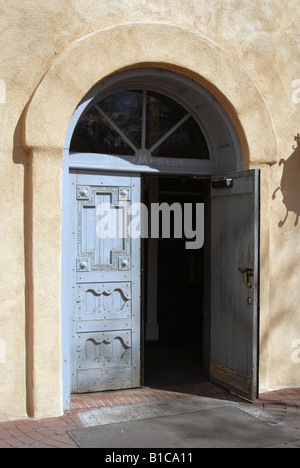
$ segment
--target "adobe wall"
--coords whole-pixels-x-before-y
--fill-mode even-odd
[[[0,45],[2,58],[0,68],[0,136],[1,170],[0,175],[1,249],[4,254],[0,274],[1,287],[0,296],[0,419],[59,415],[62,411],[62,396],[60,325],[61,198],[62,152],[65,134],[73,111],[80,100],[93,85],[106,76],[123,68],[155,64],[179,71],[192,77],[213,92],[225,107],[236,126],[242,145],[245,168],[258,167],[262,169],[262,196],[260,370],[260,391],[291,386],[299,386],[300,328],[298,313],[300,270],[299,223],[299,151],[293,137],[299,132],[300,88],[299,11],[297,0],[225,1],[187,0],[107,0],[100,2],[93,0],[37,0],[30,2],[16,0],[0,5]]]

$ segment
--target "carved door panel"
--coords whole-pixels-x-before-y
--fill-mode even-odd
[[[133,222],[129,208],[132,203],[140,202],[140,176],[99,174],[94,172],[86,173],[75,171],[70,174],[71,180],[70,207],[74,213],[72,230],[73,248],[73,302],[74,306],[72,321],[72,393],[83,393],[135,387],[140,386],[140,238],[130,238],[129,227]]]

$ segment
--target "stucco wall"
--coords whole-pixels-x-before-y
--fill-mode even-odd
[[[31,259],[32,250],[40,251],[38,263],[46,268],[60,260],[50,253],[59,249],[60,218],[51,212],[52,229],[43,227],[42,211],[31,214],[30,207],[38,207],[46,197],[56,197],[58,207],[61,200],[60,184],[61,162],[59,153],[40,153],[40,159],[44,164],[44,172],[34,166],[31,147],[31,156],[24,148],[24,127],[28,105],[39,85],[47,80],[49,75],[61,85],[62,66],[66,51],[78,44],[80,39],[96,31],[107,30],[119,25],[140,24],[170,25],[178,28],[178,47],[185,47],[185,42],[181,41],[180,32],[206,38],[231,57],[251,79],[265,105],[274,132],[276,145],[270,143],[270,128],[261,128],[250,136],[252,126],[248,124],[250,147],[250,167],[261,167],[263,175],[262,198],[262,223],[269,227],[263,233],[261,336],[261,354],[260,361],[261,391],[288,386],[299,386],[300,376],[296,340],[300,339],[300,326],[298,313],[300,270],[299,223],[295,225],[295,214],[299,213],[300,201],[298,177],[300,167],[299,150],[293,148],[295,135],[299,133],[300,95],[300,37],[299,28],[300,12],[298,0],[260,0],[253,2],[242,0],[72,0],[13,0],[0,3],[0,130],[1,152],[0,193],[2,267],[0,273],[1,288],[0,295],[0,419],[26,417],[28,412],[32,415],[52,415],[61,412],[59,400],[61,389],[59,374],[60,336],[52,340],[47,361],[37,346],[34,357],[32,343],[41,331],[42,337],[53,325],[53,317],[49,317],[50,308],[46,294],[34,305],[42,311],[34,321],[30,315],[35,264]],[[124,33],[118,36],[124,50],[138,48],[142,57],[142,48],[151,49],[151,36],[141,44],[136,44],[132,38]],[[245,75],[241,72],[234,82],[231,74],[227,87],[237,100],[240,92],[245,93],[245,86],[238,80]],[[55,292],[56,284],[53,276],[45,286],[56,299],[54,318],[58,321],[59,305]],[[45,244],[31,246],[31,232],[39,231],[41,240],[44,228]],[[39,411],[35,412],[35,397],[28,399],[34,386],[39,386]],[[112,43],[113,54],[110,58],[110,66],[118,62],[118,46]],[[70,75],[70,82],[65,84],[66,100],[72,100],[72,83]],[[255,143],[265,153],[264,164],[259,164],[261,154],[254,154]],[[249,102],[248,112],[253,111],[253,120],[259,119],[256,105]],[[37,130],[49,117],[40,115],[35,123]],[[199,76],[206,74],[205,63],[200,61]],[[214,64],[217,77],[227,71]],[[44,182],[50,184],[53,193],[44,193]],[[41,379],[36,379],[35,371],[38,367],[42,369]],[[42,109],[46,115],[48,103],[45,95]],[[69,66],[75,70],[81,63],[72,62]],[[32,182],[41,192],[32,192]],[[236,115],[236,120],[241,122],[243,116]],[[60,275],[56,279],[59,291]],[[82,96],[89,90],[81,89]],[[164,42],[168,39],[164,31]],[[289,213],[285,221],[286,209]]]

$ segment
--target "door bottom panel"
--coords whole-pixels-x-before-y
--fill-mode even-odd
[[[131,388],[132,384],[131,380],[131,367],[126,368],[119,368],[88,370],[77,370],[77,377],[78,381],[77,386],[77,393],[87,393],[111,390],[115,390],[126,389]]]

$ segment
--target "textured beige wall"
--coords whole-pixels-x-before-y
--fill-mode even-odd
[[[300,271],[299,223],[295,226],[295,215],[300,209],[298,174],[299,170],[299,151],[293,149],[295,135],[299,132],[300,94],[296,80],[300,78],[300,17],[299,0],[260,0],[251,2],[244,0],[34,0],[12,0],[8,2],[0,0],[0,134],[1,148],[0,194],[2,267],[0,273],[0,419],[25,417],[27,413],[37,416],[58,414],[61,410],[60,339],[56,332],[59,327],[60,299],[60,277],[57,253],[60,247],[60,190],[61,160],[59,151],[61,136],[47,132],[47,146],[52,152],[35,152],[33,126],[35,121],[37,135],[41,135],[40,126],[54,118],[50,106],[60,94],[59,86],[63,85],[64,117],[69,119],[72,110],[91,84],[87,62],[81,88],[68,72],[69,83],[62,83],[61,78],[66,66],[75,71],[77,66],[82,69],[86,55],[68,54],[80,46],[80,39],[96,31],[113,29],[116,25],[138,23],[142,31],[144,23],[154,23],[153,32],[161,25],[161,39],[165,44],[165,60],[173,62],[176,46],[180,57],[185,53],[187,66],[190,49],[183,50],[186,44],[193,44],[192,57],[199,55],[197,74],[199,78],[215,74],[215,80],[209,83],[213,90],[223,86],[234,101],[234,107],[242,113],[231,116],[236,123],[244,123],[247,130],[243,149],[246,160],[250,156],[250,166],[263,168],[262,214],[263,232],[261,338],[261,390],[300,385],[300,370],[295,345],[300,336],[298,312]],[[129,65],[134,53],[155,62],[150,55],[160,41],[149,35],[141,44],[125,32],[118,34],[120,47],[107,41],[104,48],[99,50],[99,79],[121,63]],[[31,149],[31,156],[22,147],[23,126],[26,115],[25,109],[34,94],[31,110],[33,117],[35,98],[44,111],[31,121],[30,141],[24,141]],[[201,40],[192,41],[191,36],[207,38],[218,49],[219,57],[231,57],[220,62],[207,63],[203,60]],[[251,82],[250,96],[255,94],[255,88],[272,125],[257,125],[257,121],[266,122],[268,118],[257,111],[257,100],[248,103],[248,108],[243,110],[246,76]],[[169,45],[166,25],[178,28],[177,42]],[[56,77],[58,86],[50,96],[39,94],[41,90],[51,90],[45,84]],[[236,76],[226,73],[228,64],[232,60],[240,71]],[[42,203],[51,197],[58,211],[48,211]],[[48,278],[45,273],[37,280],[42,267],[53,271],[48,284],[40,284]],[[113,50],[108,63],[101,59],[101,53],[107,57],[110,46]],[[49,290],[50,304],[47,295],[39,294],[43,287]],[[62,132],[67,128],[68,121],[63,120]],[[189,42],[182,41],[182,36],[189,37]],[[75,96],[72,88],[73,82],[76,87]],[[259,165],[261,159],[269,164]],[[43,343],[48,347],[46,355]],[[287,211],[289,217],[283,222]],[[196,66],[190,63],[189,70]],[[273,131],[276,139],[269,134]]]

